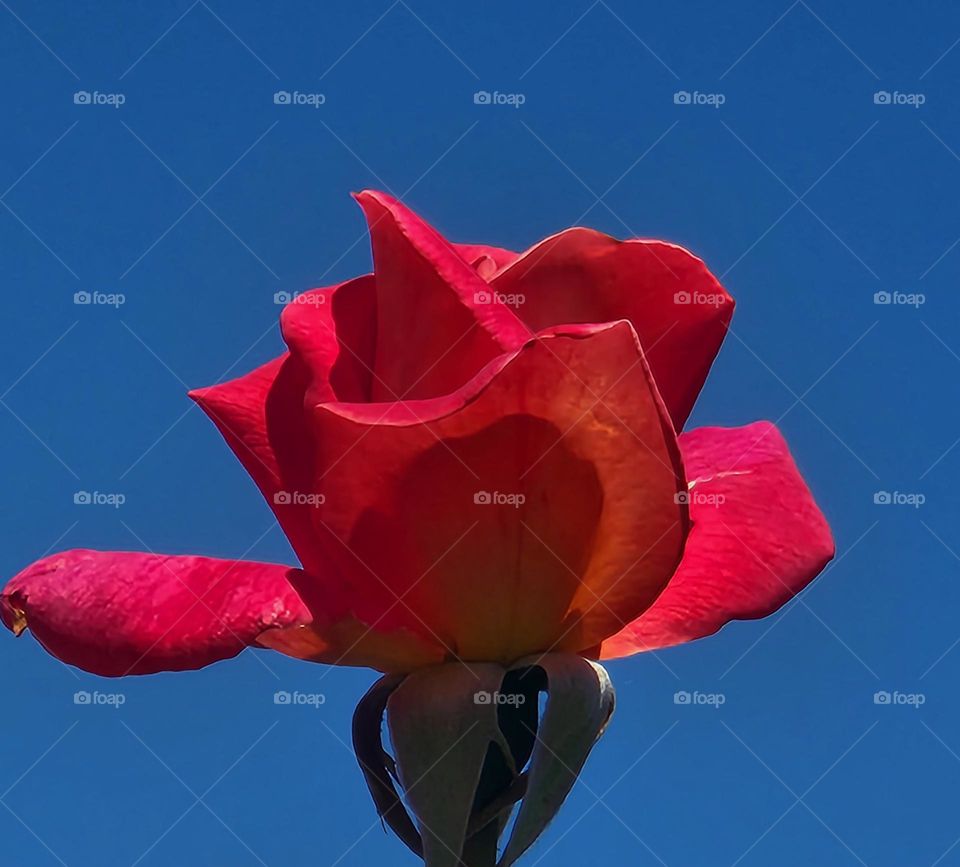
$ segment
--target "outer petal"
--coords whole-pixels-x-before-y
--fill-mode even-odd
[[[600,322],[629,318],[638,333],[659,390],[678,432],[686,421],[724,337],[733,311],[733,301],[702,261],[677,245],[651,240],[621,241],[590,229],[572,228],[540,242],[491,278],[491,287],[502,296],[523,297],[517,310],[533,331],[565,323]]]
[[[236,655],[266,631],[310,619],[308,612],[287,579],[288,566],[200,557],[90,551],[77,549],[56,554],[32,564],[11,580],[0,596],[0,620],[17,634],[28,628],[49,652],[63,661],[99,675],[118,676],[199,668]]]
[[[373,276],[365,275],[334,287],[310,290],[285,307],[280,320],[290,352],[235,380],[191,391],[190,395],[211,418],[267,500],[305,568],[320,572],[324,564],[318,557],[306,499],[313,481],[313,448],[303,407],[336,399],[365,400],[369,398],[376,327],[376,319]]]
[[[325,467],[325,500],[312,515],[331,573],[339,576],[353,616],[377,630],[409,629],[463,659],[509,662],[525,654],[552,648],[574,650],[595,646],[650,604],[676,569],[686,533],[686,507],[674,495],[685,488],[675,438],[629,323],[573,327],[565,333],[545,334],[485,368],[468,387],[440,399],[384,404],[327,404],[315,408],[319,467]],[[309,575],[291,579],[318,617],[313,626],[321,631],[328,591],[312,587]]]
[[[309,373],[297,359],[285,354],[242,377],[222,384],[194,390],[189,394],[217,426],[227,443],[260,489],[305,568],[319,570],[322,566],[310,522],[309,506],[295,495],[309,490],[314,451],[306,429],[303,400],[310,383]]]
[[[760,618],[773,612],[809,583],[833,557],[835,549],[830,529],[797,469],[782,436],[770,422],[758,422],[738,429],[701,428],[682,435],[679,440],[688,476],[692,528],[680,568],[655,603],[625,629],[602,644],[601,658],[613,658],[681,643],[712,634],[730,620]]]
[[[505,350],[515,349],[530,333],[512,310],[501,304],[492,303],[488,284],[443,237],[398,201],[383,193],[364,191],[356,196],[369,222],[375,270],[378,322],[373,400],[383,401],[432,397],[450,392],[464,385],[482,366]]]

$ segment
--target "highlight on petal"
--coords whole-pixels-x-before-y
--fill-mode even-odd
[[[307,621],[310,615],[287,579],[289,566],[201,557],[97,551],[77,549],[51,555],[27,567],[10,581],[0,595],[0,620],[17,635],[27,627],[48,652],[65,662],[100,676],[116,676],[196,669],[236,655],[267,631]]]
[[[571,228],[538,243],[493,276],[490,287],[501,297],[523,298],[517,312],[533,331],[567,323],[587,323],[629,319],[638,333],[651,370],[677,431],[681,430],[693,406],[726,333],[734,306],[733,300],[701,260],[679,246],[657,240],[619,240],[587,228]]]
[[[483,365],[506,350],[514,349],[530,336],[527,329],[514,311],[493,301],[488,284],[454,247],[403,204],[383,192],[365,191],[355,196],[367,217],[373,251],[377,299],[376,357],[372,399],[379,401],[427,398],[448,393],[466,384]]]
[[[833,557],[835,549],[830,530],[798,470],[779,431],[770,422],[759,422],[740,428],[700,428],[680,436],[679,441],[688,477],[690,514],[693,524],[678,571],[652,606],[620,632],[602,643],[600,658],[613,658],[673,645],[713,634],[730,620],[767,617],[807,585]]]
[[[318,460],[329,494],[312,512],[317,539],[351,615],[381,633],[407,630],[444,648],[449,656],[470,660],[507,661],[548,648],[572,650],[592,647],[621,628],[654,600],[677,566],[687,531],[687,510],[676,492],[686,490],[675,437],[629,322],[547,332],[491,364],[463,389],[442,398],[386,404],[326,404],[314,408]],[[292,580],[317,617],[314,626],[320,633],[330,590],[303,574]]]
[[[315,621],[267,631],[259,637],[258,644],[297,659],[333,665],[368,667],[384,672],[405,673],[427,666],[444,662],[448,656],[447,650],[439,643],[405,628],[386,631],[377,624],[364,623],[349,615],[339,617],[318,617]],[[295,574],[290,576],[295,586],[309,588],[316,594],[317,589],[310,576],[300,572],[299,581]]]
[[[488,280],[494,276],[500,269],[505,267],[517,259],[519,254],[513,251],[502,248],[484,245],[468,244],[452,244],[454,248],[461,257],[472,266],[483,279]]]

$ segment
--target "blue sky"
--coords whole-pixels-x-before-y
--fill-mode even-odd
[[[711,640],[611,664],[620,709],[560,816],[526,862],[548,866],[612,861],[648,865],[960,865],[960,690],[957,470],[957,430],[960,125],[955,89],[960,66],[960,10],[938,2],[625,3],[620,0],[463,5],[414,0],[322,4],[196,1],[81,4],[16,0],[0,4],[0,67],[5,133],[0,139],[0,372],[0,430],[4,531],[0,572],[7,577],[51,549],[83,546],[288,561],[292,554],[259,495],[185,390],[246,371],[281,350],[274,293],[332,283],[369,269],[369,250],[350,190],[388,186],[453,239],[522,248],[570,224],[681,242],[703,257],[739,301],[733,328],[690,423],[736,425],[764,417],[778,421],[835,531],[841,557],[797,600],[768,621],[733,624]],[[349,718],[372,673],[316,667],[254,652],[198,673],[109,682],[66,669],[30,641],[1,636],[5,701],[0,740],[0,838],[9,864],[155,866],[415,863],[379,827],[349,747]],[[122,508],[74,505],[76,490],[124,494]],[[276,707],[275,690],[325,695],[322,706]],[[123,706],[75,706],[76,690],[123,694]],[[679,690],[723,695],[721,707],[675,705]],[[121,304],[74,304],[78,291],[123,297]],[[475,91],[523,96],[498,104],[475,104]],[[912,496],[912,503],[874,503],[882,491]],[[915,699],[876,705],[878,690]],[[307,96],[275,105],[277,90]]]

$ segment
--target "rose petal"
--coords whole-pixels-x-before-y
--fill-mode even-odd
[[[340,619],[325,617],[322,621],[296,625],[263,633],[258,640],[259,644],[289,656],[307,661],[334,665],[369,667],[383,672],[404,673],[423,667],[444,662],[448,655],[447,650],[440,644],[415,632],[402,628],[389,631],[362,622],[350,616],[345,616]],[[301,574],[302,581],[310,581],[309,575]]]
[[[365,191],[356,196],[369,224],[375,269],[378,329],[373,397],[374,401],[427,398],[448,393],[466,384],[481,367],[502,352],[516,348],[530,334],[515,313],[503,305],[490,302],[489,285],[445,239],[401,203],[384,193]]]
[[[189,393],[216,425],[273,510],[304,567],[322,574],[324,565],[317,555],[308,507],[301,496],[309,494],[313,478],[313,449],[303,408],[336,398],[362,400],[369,399],[376,327],[374,282],[369,274],[332,287],[311,290],[300,295],[283,309],[280,326],[291,351],[235,380],[193,390]]]
[[[310,383],[303,401],[308,406],[333,399],[348,400],[369,400],[376,349],[375,340],[377,328],[376,291],[374,275],[368,274],[331,287],[313,289],[299,294],[281,312],[281,331],[292,355],[300,360],[310,375]]]
[[[225,383],[193,390],[189,394],[212,420],[266,499],[304,567],[321,572],[322,562],[316,547],[308,506],[294,497],[296,493],[308,491],[311,484],[313,449],[306,427],[303,400],[310,383],[310,374],[298,360],[286,354],[241,377]]]
[[[314,512],[316,531],[331,573],[338,576],[352,613],[363,623],[387,632],[405,628],[439,644],[463,659],[509,661],[536,650],[589,648],[619,629],[652,602],[676,567],[686,532],[686,509],[674,496],[685,487],[673,430],[651,381],[632,327],[624,322],[598,326],[574,326],[562,333],[547,333],[489,365],[464,389],[439,399],[388,404],[329,404],[316,407],[317,467],[323,468],[325,500]],[[297,589],[322,622],[327,590],[309,586],[309,575]],[[482,502],[521,495],[525,501]]]
[[[622,241],[589,229],[572,228],[540,242],[494,276],[490,285],[498,294],[523,298],[516,310],[534,332],[553,325],[630,319],[636,329],[659,390],[678,432],[686,421],[724,337],[735,304],[703,262],[679,246],[651,239]]]
[[[196,669],[237,655],[266,631],[308,620],[310,616],[287,579],[288,566],[200,557],[76,550],[51,555],[27,567],[9,582],[0,596],[0,620],[18,634],[26,626],[50,653],[65,662],[104,677]]]
[[[702,428],[681,435],[679,440],[690,486],[690,512],[693,524],[679,569],[655,603],[626,628],[602,644],[601,658],[613,658],[681,643],[712,634],[730,620],[759,618],[772,613],[809,583],[833,557],[835,549],[828,524],[799,473],[777,428],[769,422],[758,422],[738,429]]]

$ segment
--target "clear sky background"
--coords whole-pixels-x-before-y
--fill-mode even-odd
[[[702,256],[739,301],[732,330],[693,416],[692,425],[777,420],[835,532],[841,556],[803,595],[770,620],[735,624],[707,641],[611,664],[620,709],[558,819],[525,863],[547,867],[587,864],[891,867],[960,864],[960,641],[957,528],[960,224],[959,8],[938,2],[554,2],[454,4],[423,0],[261,4],[215,0],[83,4],[0,1],[0,73],[4,122],[0,145],[0,471],[3,520],[0,573],[7,577],[53,548],[98,547],[290,561],[290,549],[257,492],[208,420],[186,399],[185,390],[244,372],[281,351],[274,293],[325,285],[368,270],[371,259],[360,212],[347,193],[370,186],[392,189],[453,239],[521,248],[571,224],[680,242]],[[349,747],[349,715],[374,674],[322,668],[255,651],[200,672],[107,682],[66,668],[35,644],[1,635],[0,861],[20,867],[181,867],[415,864],[404,848],[380,828]],[[276,707],[275,690],[325,694],[323,707]],[[122,508],[74,505],[76,490],[124,494]],[[123,707],[74,705],[76,690],[123,693]],[[678,690],[723,695],[722,707],[675,705]],[[322,106],[273,104],[277,90],[325,95]],[[73,304],[75,292],[123,293],[123,306]],[[478,90],[525,96],[521,107],[474,104]],[[124,105],[74,103],[74,91],[124,95]],[[922,506],[874,503],[877,491],[923,495]],[[923,704],[875,704],[876,691],[922,696]],[[873,302],[877,292],[923,295],[922,304]],[[724,96],[696,104],[675,104],[676,91]],[[902,95],[877,105],[876,91]]]

